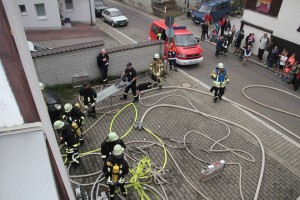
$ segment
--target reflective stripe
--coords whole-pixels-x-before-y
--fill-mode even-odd
[[[102,155],[102,158],[106,158],[106,155]]]

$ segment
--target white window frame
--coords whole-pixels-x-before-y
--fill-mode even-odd
[[[18,6],[20,10],[21,16],[23,16],[27,15],[26,7],[25,4],[22,4],[18,5]],[[25,12],[22,12],[21,6],[24,6]]]
[[[74,11],[74,7],[73,0],[64,0],[65,5],[66,9],[67,12],[71,12]],[[67,5],[70,4],[72,8],[68,8]],[[69,3],[66,2],[69,1]]]
[[[38,4],[34,4],[38,19],[40,20],[44,20],[47,19],[46,11],[45,4],[43,3],[36,3]],[[43,5],[44,7],[44,9],[45,15],[42,15],[40,16],[37,9],[37,5]]]

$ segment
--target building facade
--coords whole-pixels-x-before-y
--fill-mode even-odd
[[[287,48],[290,54],[295,52],[299,60],[300,54],[300,34],[299,30],[300,22],[299,20],[300,16],[299,7],[300,9],[300,1],[290,0],[291,1],[275,0],[256,0],[250,1],[248,0],[245,8],[242,22],[242,27],[245,32],[245,37],[250,33],[255,33],[255,37],[256,41],[253,47],[254,47],[253,52],[255,53],[258,48],[258,42],[261,37],[265,32],[269,33],[269,37],[271,35],[274,40],[275,44],[279,46],[280,49]]]
[[[67,22],[90,23],[95,23],[94,0],[43,0],[39,1],[33,0],[16,0],[16,1],[24,28],[27,30],[43,29],[47,30],[52,29],[61,29],[67,17]]]

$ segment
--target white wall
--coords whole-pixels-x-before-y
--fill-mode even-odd
[[[73,0],[73,10],[67,10],[65,5],[65,1],[63,0],[59,0],[60,6],[61,6],[60,9],[64,18],[70,18],[71,22],[76,22],[89,23],[91,22],[90,9],[89,0]],[[94,9],[94,0],[91,0],[92,12],[93,16],[93,22],[95,22],[95,16],[93,13],[95,12]]]
[[[17,5],[25,5],[26,9],[26,15],[21,14],[20,10],[19,9],[19,14],[21,17],[22,22],[25,29],[60,29],[62,28],[60,18],[58,6],[58,2],[55,0],[16,0]],[[47,18],[45,19],[38,19],[38,17],[35,6],[36,5],[33,5],[39,3],[44,3],[45,5],[45,10]]]
[[[243,20],[271,30],[273,30],[273,35],[279,37],[297,44],[300,44],[300,33],[296,31],[300,25],[300,14],[299,10],[300,6],[300,1],[298,0],[283,0],[282,3],[277,19],[276,17],[272,17],[262,14],[253,11],[247,10],[244,11]]]
[[[152,1],[150,0],[123,0],[122,2],[128,5],[131,5],[132,6],[140,9],[150,13],[153,13],[152,6]]]
[[[18,105],[16,101],[7,79],[3,64],[2,63],[0,59],[0,89],[1,93],[0,98],[0,128],[5,127],[9,127],[17,125],[20,125],[24,123],[23,118],[19,110]]]

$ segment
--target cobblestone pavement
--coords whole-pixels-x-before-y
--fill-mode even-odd
[[[241,199],[239,188],[239,163],[242,169],[241,186],[244,199],[254,199],[262,164],[262,152],[256,140],[246,131],[229,123],[223,124],[218,121],[205,117],[205,115],[181,109],[162,106],[149,111],[144,120],[143,127],[148,128],[160,137],[164,144],[180,148],[166,147],[171,153],[186,177],[207,199]],[[276,138],[276,134],[264,127],[257,121],[253,119],[236,107],[225,101],[220,101],[214,104],[212,96],[184,89],[166,89],[154,90],[141,95],[141,101],[135,104],[138,111],[137,121],[140,121],[143,115],[152,106],[144,106],[153,104],[162,99],[157,105],[167,104],[181,106],[193,110],[192,105],[201,112],[229,120],[249,129],[260,137],[266,134],[270,137],[275,137],[278,142],[284,142],[283,138]],[[269,200],[293,200],[300,196],[300,178],[294,174],[284,166],[275,161],[267,152],[265,156],[265,169],[258,199]],[[109,130],[110,124],[115,114],[103,114],[109,111],[114,110],[118,111],[130,102],[121,102],[118,98],[122,95],[123,89],[115,95],[97,104],[99,121],[90,131],[85,134],[85,144],[81,147],[80,152],[86,152],[99,148]],[[169,155],[166,167],[167,172],[165,176],[169,183],[163,185],[169,199],[188,199],[199,200],[205,198],[194,190],[184,179],[179,170]],[[147,141],[160,142],[144,130],[133,129],[124,139],[127,144],[126,153],[139,159],[143,157],[142,153],[128,151],[128,149],[138,146],[145,145]],[[99,155],[90,155],[82,158],[81,166],[70,168],[70,175],[91,173],[101,170],[103,164]],[[111,129],[121,135],[125,134],[134,122],[134,106],[129,106],[116,117]],[[183,86],[207,92],[203,87],[182,73],[171,71],[168,78],[163,82],[163,86]],[[205,182],[200,182],[200,171],[207,165],[204,161],[211,163],[222,159],[226,160],[227,166],[222,174]],[[158,146],[153,146],[145,150],[154,165],[162,166],[164,161],[164,153],[162,148]],[[226,125],[230,127],[230,135],[224,140],[219,143],[225,146],[216,145],[214,149],[220,150],[224,148],[242,150],[249,154],[236,151],[222,152],[218,153],[209,151],[214,142],[223,138],[229,134]],[[97,176],[84,178],[73,179],[83,184],[95,182]],[[185,137],[189,150],[202,161],[193,158],[184,147],[182,142],[184,137],[189,131],[193,131]],[[131,186],[127,199],[132,200],[140,199],[135,191]],[[97,121],[88,117],[85,124],[85,130]],[[150,81],[149,77],[142,75],[139,79],[139,83]],[[82,186],[81,188],[90,194],[91,186]],[[155,188],[163,194],[161,187],[152,183]],[[293,159],[298,159],[293,152],[288,152]],[[145,143],[129,143],[133,141],[141,141]],[[135,163],[127,158],[132,167]],[[251,158],[250,154],[256,161],[251,163]],[[172,139],[181,142],[179,143],[173,142]],[[261,140],[266,148],[264,139]],[[249,160],[242,159],[239,155]],[[129,100],[134,99],[130,95]],[[129,173],[127,180],[131,177]]]

